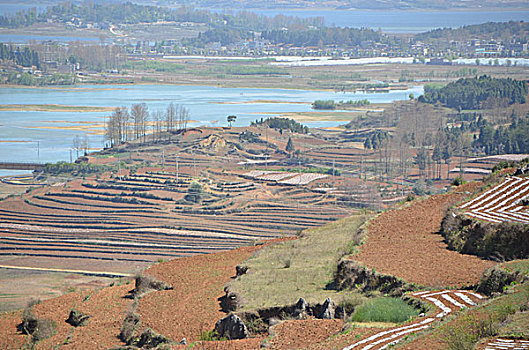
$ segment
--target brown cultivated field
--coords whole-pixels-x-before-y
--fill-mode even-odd
[[[155,262],[207,253],[223,251],[250,244],[257,240],[294,235],[303,230],[348,216],[356,208],[386,208],[405,198],[414,185],[411,181],[419,177],[417,168],[410,166],[406,180],[399,176],[397,164],[389,177],[381,174],[385,161],[380,152],[363,149],[360,139],[370,133],[369,129],[353,130],[312,130],[307,134],[298,134],[252,126],[244,128],[194,128],[181,133],[159,135],[153,142],[151,134],[145,145],[137,141],[84,157],[84,162],[106,167],[107,171],[67,179],[68,173],[51,173],[39,178],[43,186],[36,187],[20,186],[25,192],[0,201],[0,255],[5,266],[92,271],[96,273],[133,274]],[[199,201],[186,200],[193,182],[199,183],[202,191]],[[284,149],[290,136],[299,156],[290,158]],[[434,182],[432,190],[441,189],[450,182],[444,178]],[[258,139],[247,141],[239,135],[244,131],[253,133]],[[393,150],[393,164],[399,150]],[[441,173],[447,174],[445,164]]]
[[[142,328],[149,327],[177,343],[184,337],[198,349],[257,349],[264,342],[273,349],[305,348],[310,349],[340,348],[381,331],[374,325],[359,326],[342,332],[343,321],[287,321],[272,328],[270,333],[243,341],[213,342],[200,341],[202,333],[212,330],[216,321],[225,315],[218,304],[224,287],[235,274],[235,266],[249,258],[259,249],[255,242],[293,237],[305,229],[322,225],[347,216],[361,208],[383,209],[402,200],[411,190],[413,184],[406,179],[382,175],[380,153],[360,148],[350,133],[317,131],[306,135],[290,135],[269,129],[266,138],[262,127],[243,128],[200,128],[142,145],[133,142],[86,157],[85,162],[106,165],[106,169],[97,174],[82,174],[54,186],[43,186],[0,202],[0,264],[15,268],[82,270],[86,273],[130,275],[151,265],[144,273],[170,284],[175,289],[148,293],[139,300],[136,311],[140,316]],[[474,284],[490,262],[448,251],[437,231],[446,208],[469,196],[477,185],[469,184],[447,194],[416,200],[394,211],[384,212],[370,222],[365,243],[352,258],[381,273],[394,275],[407,281],[433,288],[443,286],[461,287]],[[57,323],[57,334],[37,344],[37,348],[109,348],[124,344],[117,338],[126,313],[133,307],[133,300],[126,297],[133,288],[130,278],[123,277],[108,287],[98,288],[109,280],[95,276],[58,290],[57,294],[75,291],[34,305],[34,313]],[[15,328],[21,321],[21,310],[0,315],[0,348],[19,348],[29,340]],[[64,322],[73,307],[92,316],[85,327],[73,328]],[[284,150],[289,135],[299,153],[299,158],[290,158]],[[238,136],[243,129],[257,134],[260,141],[248,142]],[[418,169],[410,167],[408,177],[418,179]],[[445,178],[436,184],[439,189],[449,182]],[[26,280],[19,288],[29,288]]]
[[[360,254],[350,257],[383,274],[394,275],[412,283],[432,287],[452,286],[459,287],[471,285],[476,283],[485,269],[494,265],[493,262],[482,260],[474,256],[464,255],[448,250],[441,235],[436,233],[440,229],[441,221],[449,205],[453,205],[467,196],[465,188],[461,188],[459,193],[432,196],[424,200],[417,201],[401,209],[385,212],[369,223],[366,243],[362,246]],[[476,184],[470,182],[468,189]]]
[[[398,199],[398,187],[370,177],[365,182],[359,179],[357,163],[370,152],[345,145],[338,148],[319,135],[293,135],[296,148],[300,150],[303,158],[303,168],[324,169],[319,173],[298,173],[300,160],[288,158],[283,150],[288,136],[271,129],[268,133],[268,145],[260,128],[246,128],[261,137],[260,142],[248,142],[239,138],[239,129],[205,128],[190,130],[183,135],[173,135],[171,143],[166,139],[144,145],[133,143],[86,157],[89,163],[106,165],[110,171],[81,177],[51,186],[41,186],[19,196],[13,196],[0,202],[0,255],[14,260],[3,265],[72,269],[82,261],[84,271],[132,273],[153,262],[232,249],[258,240],[293,235],[306,228],[322,225],[350,214],[354,206],[384,205],[375,187],[382,186],[384,201]],[[199,201],[187,200],[192,182],[199,183],[202,191]],[[277,175],[254,177],[245,176],[252,171],[265,168]],[[248,162],[261,159],[267,151],[271,154],[270,163]],[[337,176],[331,176],[333,163]],[[25,257],[25,266],[18,257]]]

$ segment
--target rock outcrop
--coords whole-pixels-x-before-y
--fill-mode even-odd
[[[220,338],[235,339],[246,339],[249,335],[248,329],[241,319],[237,315],[231,314],[226,317],[218,321],[215,326],[215,330]]]
[[[335,309],[336,307],[334,302],[333,302],[331,298],[327,298],[324,303],[322,312],[320,316],[321,319],[334,319],[335,317]]]

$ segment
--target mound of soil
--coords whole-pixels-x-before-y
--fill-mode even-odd
[[[380,273],[397,276],[411,283],[434,287],[447,286],[463,286],[476,284],[484,270],[494,265],[491,261],[482,260],[474,256],[464,255],[448,250],[443,238],[438,232],[447,208],[463,199],[466,194],[460,193],[449,193],[451,194],[433,196],[416,202],[402,209],[385,212],[371,222],[368,226],[368,233],[366,242],[361,248],[361,252],[351,258]]]

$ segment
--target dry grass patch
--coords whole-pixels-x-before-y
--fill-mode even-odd
[[[248,266],[248,273],[239,277],[229,285],[230,290],[240,296],[241,300],[240,310],[251,310],[275,306],[289,305],[293,304],[302,296],[308,303],[321,303],[325,298],[330,297],[338,303],[352,292],[339,292],[329,289],[338,260],[350,249],[352,243],[358,245],[361,241],[361,234],[358,229],[367,218],[362,215],[354,215],[321,227],[305,230],[299,239],[285,242],[267,247],[245,261],[243,265]]]

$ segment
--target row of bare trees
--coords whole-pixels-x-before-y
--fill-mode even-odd
[[[170,103],[165,111],[157,111],[149,112],[148,107],[145,103],[133,104],[130,110],[126,107],[117,107],[106,122],[105,129],[105,139],[110,142],[110,147],[125,142],[140,139],[144,144],[147,140],[147,135],[151,134],[153,141],[160,140],[164,134],[170,138],[171,133],[175,131],[185,131],[189,122],[190,114],[188,109],[178,104]]]
[[[440,129],[430,137],[431,141],[425,141],[429,138],[427,136],[420,145],[413,146],[405,134],[401,137],[397,134],[382,140],[380,145],[373,151],[368,151],[375,156],[371,165],[371,169],[377,176],[389,179],[396,177],[408,178],[411,165],[415,163],[419,171],[419,177],[426,179],[441,179],[446,175],[447,179],[449,174],[441,175],[441,167],[443,163],[449,166],[453,157],[457,156],[461,165],[463,158],[468,157],[471,152],[471,138],[466,134],[452,132],[448,129]]]
[[[370,170],[377,178],[393,179],[397,177],[407,178],[414,163],[419,170],[419,177],[426,179],[440,179],[449,174],[441,174],[441,167],[444,163],[448,168],[455,155],[459,158],[460,166],[463,159],[471,154],[472,150],[471,145],[472,135],[464,132],[458,127],[446,126],[446,114],[436,106],[409,101],[402,103],[397,103],[383,113],[382,121],[378,126],[380,131],[394,127],[394,131],[390,134],[386,133],[387,137],[380,137],[376,143],[366,141],[364,145],[369,144],[362,158],[360,169],[361,176]],[[363,158],[369,154],[371,155],[369,164],[364,165]],[[361,126],[357,126],[357,132],[361,131]]]
[[[77,158],[79,157],[79,153],[86,155],[88,153],[89,147],[89,139],[87,135],[86,134],[82,136],[81,137],[77,135],[73,138],[73,149],[76,153]]]

